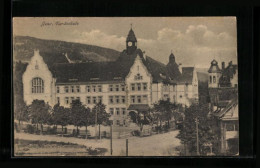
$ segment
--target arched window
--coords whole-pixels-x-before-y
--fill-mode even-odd
[[[44,93],[44,82],[41,78],[35,77],[37,78],[33,78],[32,81],[32,93]]]
[[[212,76],[210,76],[210,83],[212,83]]]
[[[216,78],[217,77],[213,76],[213,83],[216,83]]]

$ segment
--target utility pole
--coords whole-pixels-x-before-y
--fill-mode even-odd
[[[128,139],[126,139],[126,156],[128,156]]]
[[[110,148],[111,156],[113,152],[112,145],[112,124],[111,122],[110,129]]]
[[[95,138],[97,142],[97,110],[96,108],[95,119]]]
[[[197,144],[197,155],[199,156],[200,155],[199,150],[199,140],[198,129],[198,125],[199,121],[198,123],[198,118],[195,119],[196,126],[196,130]]]

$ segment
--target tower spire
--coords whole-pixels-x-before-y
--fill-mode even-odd
[[[132,30],[132,23],[130,25]]]

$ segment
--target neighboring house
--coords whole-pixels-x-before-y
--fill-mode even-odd
[[[233,155],[238,154],[238,146],[239,148],[238,139],[238,134],[239,136],[238,127],[239,123],[238,108],[238,69],[237,65],[233,65],[231,60],[226,68],[224,62],[222,62],[222,68],[220,69],[216,60],[213,60],[210,67],[208,71],[209,75],[209,81],[208,81],[210,101],[211,109],[209,114],[213,115],[216,119],[217,125],[217,130],[220,134],[220,149],[221,153],[226,154],[228,153]]]
[[[162,99],[168,99],[174,103],[180,103],[188,106],[193,102],[198,101],[198,82],[196,69],[193,67],[182,67],[177,65],[175,61],[175,57],[172,53],[169,57],[169,63],[166,65],[155,60],[145,55],[142,50],[137,48],[137,40],[133,31],[131,28],[126,40],[126,49],[122,51],[118,59],[113,62],[95,62],[79,63],[69,60],[68,63],[50,63],[44,60],[39,51],[35,51],[27,68],[23,75],[24,100],[28,105],[35,99],[43,100],[52,106],[58,103],[63,106],[68,107],[73,100],[78,99],[86,106],[92,108],[96,103],[101,102],[106,105],[106,109],[111,115],[111,119],[115,125],[128,125],[127,120],[129,111],[135,111],[147,109],[157,102]]]
[[[223,61],[222,64],[222,69],[219,68],[217,60],[213,60],[210,67],[208,71],[209,80],[208,81],[208,85],[210,100],[212,111],[214,111],[218,109],[218,108],[225,107],[228,103],[231,100],[235,97],[237,97],[238,87],[238,78],[237,65],[233,65],[231,60],[229,63],[228,67],[225,67],[225,63]]]
[[[239,153],[239,124],[238,107],[238,103],[237,98],[236,98],[232,100],[226,107],[219,111],[214,113],[214,116],[218,118],[218,124],[220,127],[220,134],[221,144],[220,149],[221,153],[228,153],[234,155],[235,155]]]

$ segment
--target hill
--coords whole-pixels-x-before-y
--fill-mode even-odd
[[[43,56],[44,60],[53,63],[63,63],[68,61],[65,56],[65,52],[72,61],[79,62],[95,62],[114,61],[120,56],[120,52],[115,50],[96,46],[85,44],[53,40],[45,40],[27,36],[15,36],[13,40],[13,50],[14,60],[17,61],[19,60],[23,62],[28,62],[33,55],[33,49],[39,49],[42,56]]]

